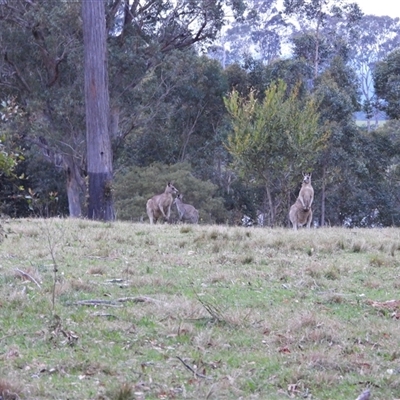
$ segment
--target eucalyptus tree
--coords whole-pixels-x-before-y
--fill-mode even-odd
[[[224,32],[219,40],[220,44],[223,48],[222,53],[219,58],[224,67],[235,62],[241,63],[245,57],[250,56],[267,64],[280,57],[282,50],[282,39],[288,36],[291,27],[290,23],[285,22],[279,9],[277,0],[247,0],[245,12],[243,14],[242,18],[232,22]],[[217,48],[213,46],[212,49]]]
[[[348,3],[347,0],[284,0],[284,13],[291,18],[295,18],[299,26],[298,32],[295,32],[294,39],[298,38],[300,32],[305,35],[302,44],[298,43],[297,48],[307,49],[314,68],[314,76],[315,78],[320,74],[321,63],[327,56],[330,50],[343,40],[343,29],[338,38],[338,26],[345,25],[347,29],[347,32],[351,33],[351,28],[362,18],[362,13],[360,8],[357,3]]]
[[[112,182],[113,178],[111,142],[109,131],[109,98],[106,35],[105,9],[103,1],[93,0],[84,0],[82,4],[82,12],[84,47],[85,101],[87,160],[88,188],[88,218],[109,221],[115,219],[112,191]]]
[[[82,48],[79,3],[50,1],[42,2],[18,0],[0,2],[1,47],[3,55],[0,59],[2,73],[0,81],[0,87],[3,95],[13,98],[24,112],[25,119],[21,117],[16,128],[28,146],[36,145],[41,149],[44,160],[50,160],[56,168],[61,168],[65,170],[70,216],[82,215],[81,206],[85,191],[84,173],[85,169],[84,111],[82,94],[83,80]]]
[[[288,94],[286,84],[282,81],[277,81],[267,90],[263,101],[258,101],[253,91],[248,98],[241,98],[235,90],[225,99],[225,103],[232,120],[232,131],[228,138],[227,147],[234,159],[234,166],[247,181],[255,180],[263,183],[269,206],[269,224],[274,225],[278,222],[276,217],[282,207],[285,211],[288,204],[290,191],[286,192],[283,199],[278,196],[274,199],[274,185],[281,180],[286,181],[290,175],[312,168],[325,139],[318,129],[318,118],[317,105],[312,98],[301,99],[296,88]],[[279,223],[285,222],[282,214]]]
[[[381,61],[391,52],[398,48],[400,37],[400,22],[399,18],[391,18],[388,16],[365,15],[358,23],[359,29],[354,30],[352,37],[349,42],[349,60],[350,64],[357,73],[364,103],[363,109],[366,114],[368,123],[368,129],[370,129],[370,123],[374,118],[376,126],[381,113],[377,96],[375,95],[373,73],[376,63]]]

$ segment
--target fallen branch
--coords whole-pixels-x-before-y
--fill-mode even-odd
[[[381,302],[377,301],[367,300],[367,304],[368,304],[375,308],[393,310],[400,309],[400,300],[393,300],[395,299]]]
[[[36,284],[39,288],[40,289],[41,287],[39,283],[29,274],[17,268],[16,269],[16,270],[19,274]]]
[[[104,300],[80,300],[82,301],[78,301],[71,304],[75,305],[94,306],[100,306],[98,305],[109,307],[111,307],[120,308],[124,306],[116,304],[114,303],[116,302]]]
[[[123,307],[117,303],[131,302],[138,303],[142,302],[146,302],[150,303],[153,302],[157,302],[157,300],[144,296],[140,296],[138,297],[128,297],[118,298],[114,300],[101,300],[97,299],[87,300],[82,300],[72,303],[72,304],[76,305],[80,305],[95,306],[100,305],[112,307]]]
[[[152,303],[162,303],[162,301],[158,300],[145,296],[140,296],[136,297],[125,297],[116,299],[115,301],[120,302],[126,302],[131,301],[137,303],[143,302]]]
[[[177,355],[177,359],[190,371],[196,376],[200,378],[209,379],[210,379],[211,381],[212,377],[209,377],[203,374],[201,374],[197,372],[185,362],[178,356]]]

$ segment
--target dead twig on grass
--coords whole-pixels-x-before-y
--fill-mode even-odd
[[[39,287],[39,289],[41,288],[40,284],[36,281],[36,279],[26,272],[23,271],[17,268],[16,269],[16,273],[17,271],[20,275],[34,283]]]
[[[197,372],[191,367],[181,358],[178,356],[176,356],[179,361],[181,361],[182,364],[197,377],[205,379],[209,379],[210,380],[214,378],[210,377],[209,377],[203,374],[201,374]]]
[[[116,315],[108,313],[95,313],[91,314],[92,316],[97,317],[103,317],[111,319],[118,319],[118,317]]]
[[[227,323],[227,322],[223,316],[221,311],[213,304],[212,304],[206,300],[200,298],[196,292],[195,294],[198,300],[203,306],[211,316],[214,321],[220,323]]]

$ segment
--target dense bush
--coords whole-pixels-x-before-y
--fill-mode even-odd
[[[179,163],[170,166],[158,163],[156,163],[147,168],[134,167],[130,168],[116,175],[114,188],[115,192],[115,206],[117,214],[117,218],[122,220],[141,221],[148,219],[146,212],[146,202],[152,196],[163,192],[167,183],[171,181],[184,196],[184,202],[191,204],[199,210],[200,219],[200,223],[225,223],[228,218],[224,205],[223,199],[216,194],[218,187],[209,181],[202,181],[193,176],[189,163]],[[174,206],[171,220],[178,220]]]

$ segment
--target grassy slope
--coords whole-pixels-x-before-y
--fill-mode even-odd
[[[7,235],[0,249],[0,391],[27,399],[275,399],[295,398],[330,399],[355,399],[365,387],[370,387],[373,400],[398,399],[400,391],[400,321],[392,316],[396,310],[369,302],[400,299],[400,229],[362,230],[324,229],[294,232],[286,229],[237,228],[218,226],[178,226],[119,223],[107,224],[78,220],[17,220],[3,223]],[[81,304],[82,300],[102,300],[109,304]],[[59,269],[55,274],[53,257]]]

